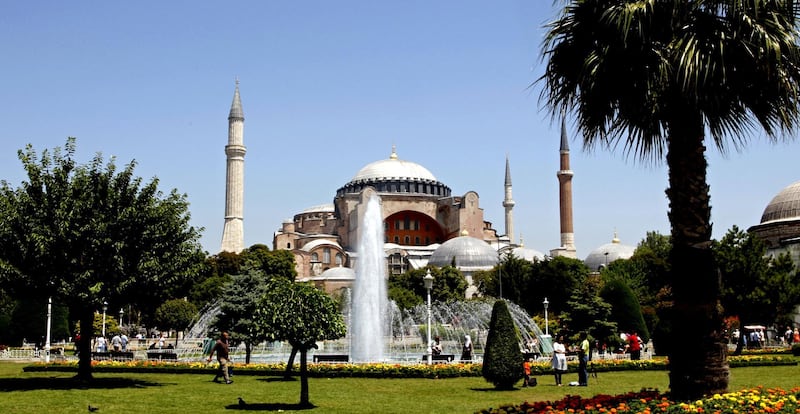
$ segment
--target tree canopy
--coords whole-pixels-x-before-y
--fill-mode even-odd
[[[339,339],[346,334],[346,326],[338,305],[331,297],[309,284],[292,282],[281,278],[273,278],[268,283],[265,294],[258,303],[254,317],[255,324],[257,325],[261,335],[272,341],[286,341],[300,352],[300,372],[301,382],[300,405],[310,406],[308,383],[307,351],[316,347],[316,341]]]
[[[188,201],[174,189],[166,195],[158,189],[158,179],[145,183],[134,175],[135,161],[119,171],[113,157],[106,163],[99,153],[88,164],[80,165],[75,161],[76,139],[69,138],[63,149],[45,150],[39,155],[30,145],[17,153],[28,179],[16,188],[6,181],[0,182],[0,281],[8,290],[21,297],[52,297],[54,302],[69,304],[71,313],[79,316],[83,330],[90,333],[94,311],[105,301],[115,307],[124,305],[134,297],[141,311],[149,314],[170,295],[170,287],[180,283],[197,269],[204,256],[199,243],[199,230],[189,225]],[[82,341],[78,377],[91,379],[89,341]]]
[[[684,1],[624,0],[569,0],[555,20],[548,24],[542,51],[546,64],[541,97],[553,117],[564,122],[568,113],[574,117],[585,147],[621,148],[628,154],[659,162],[666,160],[668,171],[669,220],[671,227],[670,278],[673,300],[672,317],[684,336],[694,338],[694,346],[670,348],[670,392],[675,398],[688,399],[727,391],[729,377],[723,319],[718,303],[722,292],[711,248],[711,202],[707,180],[706,131],[712,144],[723,152],[730,146],[741,149],[756,126],[771,140],[794,137],[800,118],[800,53],[797,20],[799,10],[791,0],[708,0]]]

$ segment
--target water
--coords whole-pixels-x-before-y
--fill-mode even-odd
[[[200,311],[197,319],[183,337],[189,339],[200,339],[209,337],[209,329],[215,318],[220,312],[220,301],[216,300],[207,304]]]
[[[350,360],[354,362],[375,362],[384,360],[385,348],[385,317],[387,313],[388,296],[386,284],[386,267],[384,259],[384,231],[380,199],[376,194],[371,194],[366,205],[363,222],[359,228],[358,257],[355,271],[356,277],[351,294],[350,343]]]

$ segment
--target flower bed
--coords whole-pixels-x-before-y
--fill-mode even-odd
[[[429,365],[425,364],[398,364],[386,363],[348,364],[308,363],[309,376],[317,377],[422,378],[448,378],[468,376],[481,376],[482,365],[458,363]],[[209,364],[202,362],[160,362],[143,360],[125,361],[92,361],[93,372],[155,372],[186,373],[215,373],[217,363]],[[590,371],[603,372],[629,370],[664,370],[668,368],[666,359],[636,360],[598,360],[590,362]],[[796,359],[790,356],[772,355],[748,355],[746,356],[729,356],[728,361],[731,367],[788,365],[797,365]],[[233,364],[236,375],[252,375],[275,376],[283,375],[286,366],[284,362],[272,364]],[[77,361],[38,363],[24,367],[24,371],[77,371]],[[545,362],[532,363],[532,375],[549,375],[553,372],[549,363]],[[569,372],[576,372],[578,367],[577,361],[568,365]],[[299,371],[299,365],[295,363],[294,372]]]
[[[591,398],[583,398],[576,396],[567,396],[561,400],[530,403],[526,402],[519,405],[509,405],[478,411],[484,414],[549,413],[570,413],[580,414],[609,413],[771,413],[795,413],[800,412],[799,396],[800,388],[795,388],[789,391],[759,387],[725,394],[717,394],[709,398],[699,400],[689,403],[674,402],[656,390],[645,389],[640,392],[613,396],[607,395],[598,395]]]

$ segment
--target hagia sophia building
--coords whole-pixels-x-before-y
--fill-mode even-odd
[[[471,280],[474,272],[493,268],[505,252],[511,250],[515,256],[529,260],[544,260],[545,254],[514,242],[512,185],[510,164],[506,158],[503,207],[505,230],[500,231],[484,218],[478,193],[470,190],[458,196],[425,167],[400,157],[393,146],[388,158],[369,163],[355,173],[352,179],[336,190],[332,203],[313,206],[295,214],[292,220],[283,222],[273,236],[273,249],[290,250],[295,256],[298,279],[311,281],[329,293],[354,283],[359,232],[369,195],[376,194],[380,197],[385,237],[384,251],[388,274],[399,274],[428,265],[442,266],[455,265],[469,281],[468,298],[476,292]],[[237,81],[229,116],[228,144],[224,147],[227,158],[225,220],[220,251],[237,252],[244,250],[243,208],[244,190],[244,158],[246,151],[243,141],[244,115]],[[761,223],[748,230],[767,240],[771,255],[781,251],[791,251],[796,262],[800,257],[800,181],[784,189],[768,206]],[[562,121],[561,138],[559,151],[560,167],[556,174],[559,184],[560,246],[549,251],[549,257],[563,256],[576,258],[575,239],[572,216],[572,177],[566,128]],[[636,247],[622,244],[615,234],[612,241],[591,251],[584,261],[593,272],[618,259],[631,257]]]

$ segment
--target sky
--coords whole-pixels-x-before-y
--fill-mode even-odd
[[[0,178],[16,187],[26,178],[16,153],[30,143],[37,152],[63,146],[68,136],[77,137],[77,159],[84,164],[98,153],[123,165],[135,159],[137,175],[147,180],[157,178],[164,194],[174,189],[187,195],[192,225],[203,228],[201,244],[211,254],[219,252],[224,219],[227,118],[238,77],[245,118],[245,246],[262,243],[272,247],[272,237],[283,221],[311,206],[333,202],[334,193],[368,163],[388,158],[395,144],[399,158],[423,165],[458,196],[476,190],[487,221],[504,234],[503,185],[506,156],[510,161],[513,187],[515,236],[527,247],[544,252],[559,246],[558,185],[560,121],[552,121],[539,99],[544,25],[556,17],[558,4],[548,0],[452,1],[399,1],[275,1],[5,2],[0,9]],[[623,244],[637,245],[650,230],[669,235],[666,166],[638,161],[618,151],[586,150],[568,119],[573,178],[574,230],[578,257],[582,259],[617,235]],[[745,151],[721,154],[710,145],[708,155],[714,237],[719,238],[734,225],[745,229],[758,223],[765,206],[781,189],[800,179],[797,158],[800,141],[771,144],[756,132]]]

